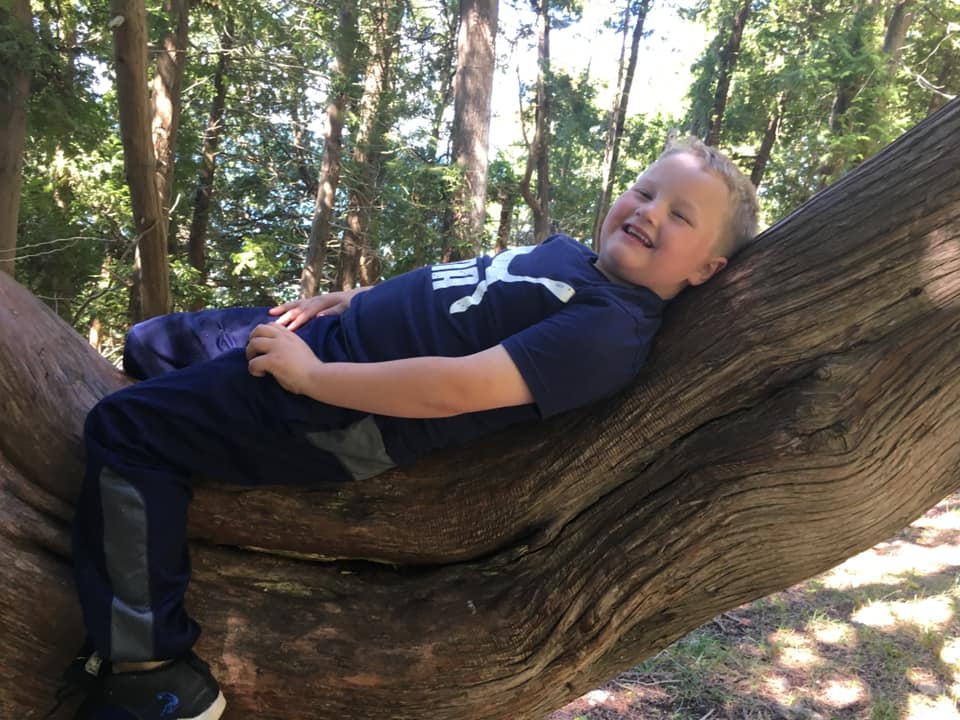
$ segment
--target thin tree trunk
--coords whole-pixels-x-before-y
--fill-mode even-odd
[[[110,0],[113,32],[121,140],[123,144],[125,172],[130,191],[136,232],[138,238],[136,262],[139,266],[140,305],[134,320],[151,317],[169,312],[170,304],[168,270],[166,217],[161,206],[156,181],[157,166],[152,142],[147,90],[147,54],[146,11],[142,0]]]
[[[375,9],[375,26],[370,57],[365,74],[364,91],[360,106],[360,124],[351,159],[357,177],[349,192],[346,225],[343,235],[336,284],[337,289],[351,289],[360,284],[372,284],[378,280],[380,272],[379,249],[372,247],[369,232],[370,216],[382,182],[382,149],[390,122],[390,108],[394,70],[393,57],[399,49],[399,30],[404,5],[384,0]]]
[[[336,205],[336,194],[340,182],[343,148],[343,129],[346,117],[351,108],[356,71],[356,54],[359,41],[358,10],[356,0],[341,0],[337,37],[337,62],[332,74],[332,97],[327,107],[327,127],[324,140],[324,151],[304,268],[301,275],[301,297],[309,297],[317,294],[320,289],[327,248],[332,236],[333,219]]]
[[[778,97],[775,112],[768,122],[760,148],[755,159],[751,174],[751,181],[755,188],[759,187],[772,152],[773,147],[777,139],[784,113],[785,96],[782,92]]]
[[[29,71],[21,67],[0,69],[0,271],[14,275],[23,155],[26,133],[26,109],[30,86]],[[0,24],[13,28],[22,33],[25,40],[32,35],[30,0],[13,0],[0,8]]]
[[[734,18],[730,36],[721,53],[718,81],[711,112],[708,130],[705,140],[707,145],[718,146],[724,115],[728,98],[731,79],[736,67],[742,39],[742,35],[752,6],[752,0],[745,0]]]
[[[638,56],[639,44],[642,37],[646,17],[653,0],[642,0],[637,7],[637,17],[632,36],[629,59],[626,58],[626,40],[631,12],[635,0],[628,0],[625,11],[623,31],[624,35],[619,65],[617,94],[609,118],[603,165],[603,174],[600,195],[597,202],[592,237],[595,250],[599,250],[599,242],[600,230],[611,201],[618,160],[620,143],[624,130],[626,113]]]
[[[499,199],[501,208],[495,246],[495,253],[501,252],[508,247],[510,234],[513,220],[513,216],[516,200],[516,193],[508,192],[500,195]]]
[[[831,109],[828,126],[832,135],[838,137],[857,131],[858,127],[845,127],[846,115],[857,93],[867,78],[851,73],[843,76],[838,82]],[[849,53],[855,57],[863,52],[869,27],[877,8],[875,3],[861,0],[852,23]],[[818,171],[819,178],[818,189],[822,189],[838,175],[845,161],[845,156],[835,149],[831,149]]]
[[[907,12],[908,7],[913,4],[914,0],[898,0],[895,5],[886,29],[883,47],[883,52],[887,56],[889,72],[893,75],[899,62],[907,31],[914,17],[912,13]]]
[[[446,23],[444,39],[440,52],[435,54],[432,59],[440,80],[440,88],[436,96],[431,123],[431,132],[426,156],[432,161],[439,160],[439,145],[443,122],[443,116],[453,100],[453,88],[456,71],[456,62],[458,35],[457,30],[459,25],[460,11],[453,12],[451,2],[444,2],[442,12]]]
[[[231,703],[224,719],[303,720],[325,716],[354,720],[539,720],[549,711],[657,651],[718,613],[802,581],[889,536],[960,486],[960,365],[960,166],[955,161],[960,135],[960,103],[956,101],[888,149],[811,200],[746,250],[715,280],[676,299],[648,365],[634,386],[606,402],[435,455],[407,469],[345,484],[255,489],[198,483],[191,513],[193,576],[189,605],[204,627],[197,652],[210,659]],[[0,565],[0,621],[7,671],[0,676],[0,717],[24,718],[45,705],[81,636],[69,562],[69,526],[82,468],[79,438],[84,412],[101,396],[126,382],[83,339],[9,277],[0,275],[0,339]]]
[[[936,87],[942,91],[946,89],[948,81],[951,77],[957,64],[957,52],[948,48],[944,52],[943,60],[938,76]],[[928,108],[928,114],[932,114],[947,102],[947,98],[940,92],[932,92],[930,102]]]
[[[227,10],[224,30],[221,36],[217,63],[213,79],[215,93],[213,98],[204,136],[198,173],[198,183],[195,193],[188,245],[189,264],[199,271],[202,278],[206,278],[206,249],[209,219],[218,151],[224,128],[224,118],[227,87],[227,74],[230,52],[233,48],[234,36],[234,24],[232,14]]]
[[[452,141],[453,160],[461,169],[463,176],[462,196],[457,203],[460,217],[454,226],[459,246],[472,246],[475,256],[481,252],[485,228],[489,135],[493,81],[496,57],[495,52],[498,18],[498,0],[460,0],[460,27],[457,51],[457,64]]]
[[[534,137],[529,146],[525,172],[520,184],[521,192],[533,215],[535,242],[540,243],[549,235],[551,223],[550,214],[549,145],[549,96],[548,79],[550,75],[549,18],[549,0],[533,0],[538,14],[538,69]],[[537,181],[536,192],[530,189],[534,170],[536,170]]]
[[[186,51],[188,39],[188,9],[187,0],[165,0],[164,8],[174,29],[164,35],[157,57],[154,78],[151,85],[152,135],[157,168],[156,173],[156,184],[164,217],[169,223],[169,216],[176,158],[176,142],[182,104],[181,91],[186,62]]]

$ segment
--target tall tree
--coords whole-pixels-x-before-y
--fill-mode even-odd
[[[336,196],[342,169],[343,143],[343,130],[347,114],[351,111],[357,72],[356,57],[360,40],[358,8],[356,0],[341,0],[336,31],[336,61],[331,73],[331,96],[327,108],[327,125],[325,130],[323,156],[306,257],[301,277],[301,297],[315,296],[319,291],[327,249],[332,236],[333,220],[336,207]]]
[[[430,125],[430,139],[425,155],[430,160],[438,160],[440,152],[440,139],[444,124],[443,118],[454,98],[454,87],[458,60],[460,19],[462,12],[458,2],[451,0],[442,0],[439,12],[434,15],[434,22],[442,23],[439,32],[434,33],[434,37],[439,39],[439,45],[421,44],[421,52],[425,54],[420,64],[429,64],[437,81],[437,87],[432,105],[432,115]],[[492,0],[481,0],[488,3]]]
[[[877,114],[876,97],[872,92],[874,102],[864,102],[863,91],[870,83],[880,82],[881,73],[874,50],[877,44],[877,39],[874,34],[876,18],[880,9],[879,0],[860,0],[849,27],[839,43],[841,50],[855,61],[854,67],[839,67],[828,124],[832,139],[831,146],[826,157],[819,170],[819,188],[824,187],[837,177],[843,167],[857,154],[853,145],[864,145],[865,140],[861,132],[870,126]],[[852,138],[852,142],[846,142],[846,138]],[[857,107],[851,111],[858,99]]]
[[[719,278],[676,299],[648,367],[635,385],[607,402],[437,455],[409,468],[352,483],[253,489],[198,483],[190,516],[193,560],[192,609],[205,628],[197,651],[211,659],[236,717],[300,720],[321,716],[358,720],[534,720],[725,610],[792,585],[884,539],[960,486],[957,420],[960,403],[960,251],[960,166],[954,161],[960,135],[960,102],[954,102],[900,141],[819,195],[741,254]],[[128,382],[10,277],[1,276],[0,329],[0,559],[6,571],[0,589],[0,624],[8,670],[0,675],[0,717],[29,718],[53,689],[81,634],[69,570],[69,523],[82,469],[77,442],[84,412],[98,397]],[[23,599],[43,596],[43,611]],[[822,310],[811,323],[810,303]]]
[[[473,246],[475,255],[481,252],[486,216],[488,152],[492,93],[496,57],[495,52],[499,4],[498,0],[460,0],[460,24],[457,46],[457,67],[454,86],[454,113],[452,137],[453,160],[461,169],[463,176],[463,191],[458,205],[462,216],[454,225],[460,247]]]
[[[399,47],[399,32],[405,5],[388,0],[379,0],[372,9],[371,18],[370,47],[360,107],[359,125],[351,156],[352,177],[336,281],[336,289],[350,289],[359,284],[369,285],[379,281],[381,265],[378,248],[373,247],[370,232],[371,213],[379,195],[383,177],[382,159],[385,139],[393,117],[391,110],[395,57]]]
[[[210,210],[218,151],[223,133],[227,88],[227,71],[234,40],[234,28],[233,15],[229,9],[225,8],[224,29],[220,37],[220,47],[218,51],[218,58],[213,77],[214,94],[203,137],[197,185],[194,198],[193,211],[188,243],[188,254],[190,265],[200,272],[202,278],[206,272],[206,244]]]
[[[729,35],[720,54],[719,71],[713,103],[710,114],[708,130],[705,139],[706,144],[713,146],[718,145],[732,77],[737,65],[744,29],[752,7],[752,0],[744,0],[733,16]]]
[[[617,87],[613,105],[609,115],[600,192],[596,207],[592,236],[595,249],[599,249],[599,233],[611,201],[619,156],[620,143],[624,129],[629,98],[637,62],[640,41],[643,35],[644,24],[653,0],[628,0],[625,7],[621,30],[623,36],[619,65]],[[627,56],[627,38],[632,17],[636,18],[633,29],[628,58]]]
[[[156,183],[161,209],[168,220],[173,186],[177,136],[182,104],[181,93],[186,63],[186,53],[188,38],[188,0],[165,0],[164,9],[173,28],[164,34],[157,52],[154,76],[151,86],[152,133],[157,169]]]
[[[524,175],[520,182],[521,192],[532,213],[534,222],[534,238],[537,243],[542,242],[549,235],[551,223],[550,216],[549,137],[550,103],[549,84],[550,68],[550,0],[531,0],[534,9],[537,13],[538,41],[538,71],[537,76],[533,138],[528,143],[528,153]],[[531,188],[534,171],[536,171],[536,192]]]
[[[785,112],[785,95],[782,91],[776,100],[775,109],[767,124],[762,140],[751,170],[750,179],[755,188],[759,187],[761,183],[782,123]]]
[[[27,105],[30,83],[31,13],[29,0],[11,0],[0,5],[0,33],[6,36],[8,50],[3,53],[4,62],[0,74],[0,272],[14,273],[14,258],[16,250],[24,146],[26,134]]]
[[[161,205],[156,176],[157,166],[151,134],[151,115],[148,104],[147,83],[147,45],[146,12],[143,0],[111,0],[111,25],[113,32],[121,140],[123,144],[125,173],[129,185],[137,239],[135,274],[139,275],[140,299],[139,313],[144,319],[169,312],[170,302],[166,216]]]

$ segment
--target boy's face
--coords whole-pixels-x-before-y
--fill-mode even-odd
[[[726,265],[726,259],[718,254],[716,248],[720,230],[729,221],[729,193],[722,179],[707,169],[700,158],[682,151],[660,159],[646,170],[631,188],[617,199],[609,210],[600,232],[597,268],[613,282],[645,286],[664,299],[672,298],[688,285],[700,285]]]

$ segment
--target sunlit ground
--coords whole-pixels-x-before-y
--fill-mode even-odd
[[[960,720],[960,493],[948,498],[899,534],[824,574],[785,591],[721,615],[644,664],[548,716],[552,720]]]

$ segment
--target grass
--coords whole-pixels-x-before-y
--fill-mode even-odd
[[[647,661],[551,715],[545,720],[960,720],[960,493],[949,497],[899,534],[824,574],[782,592],[722,614]]]

